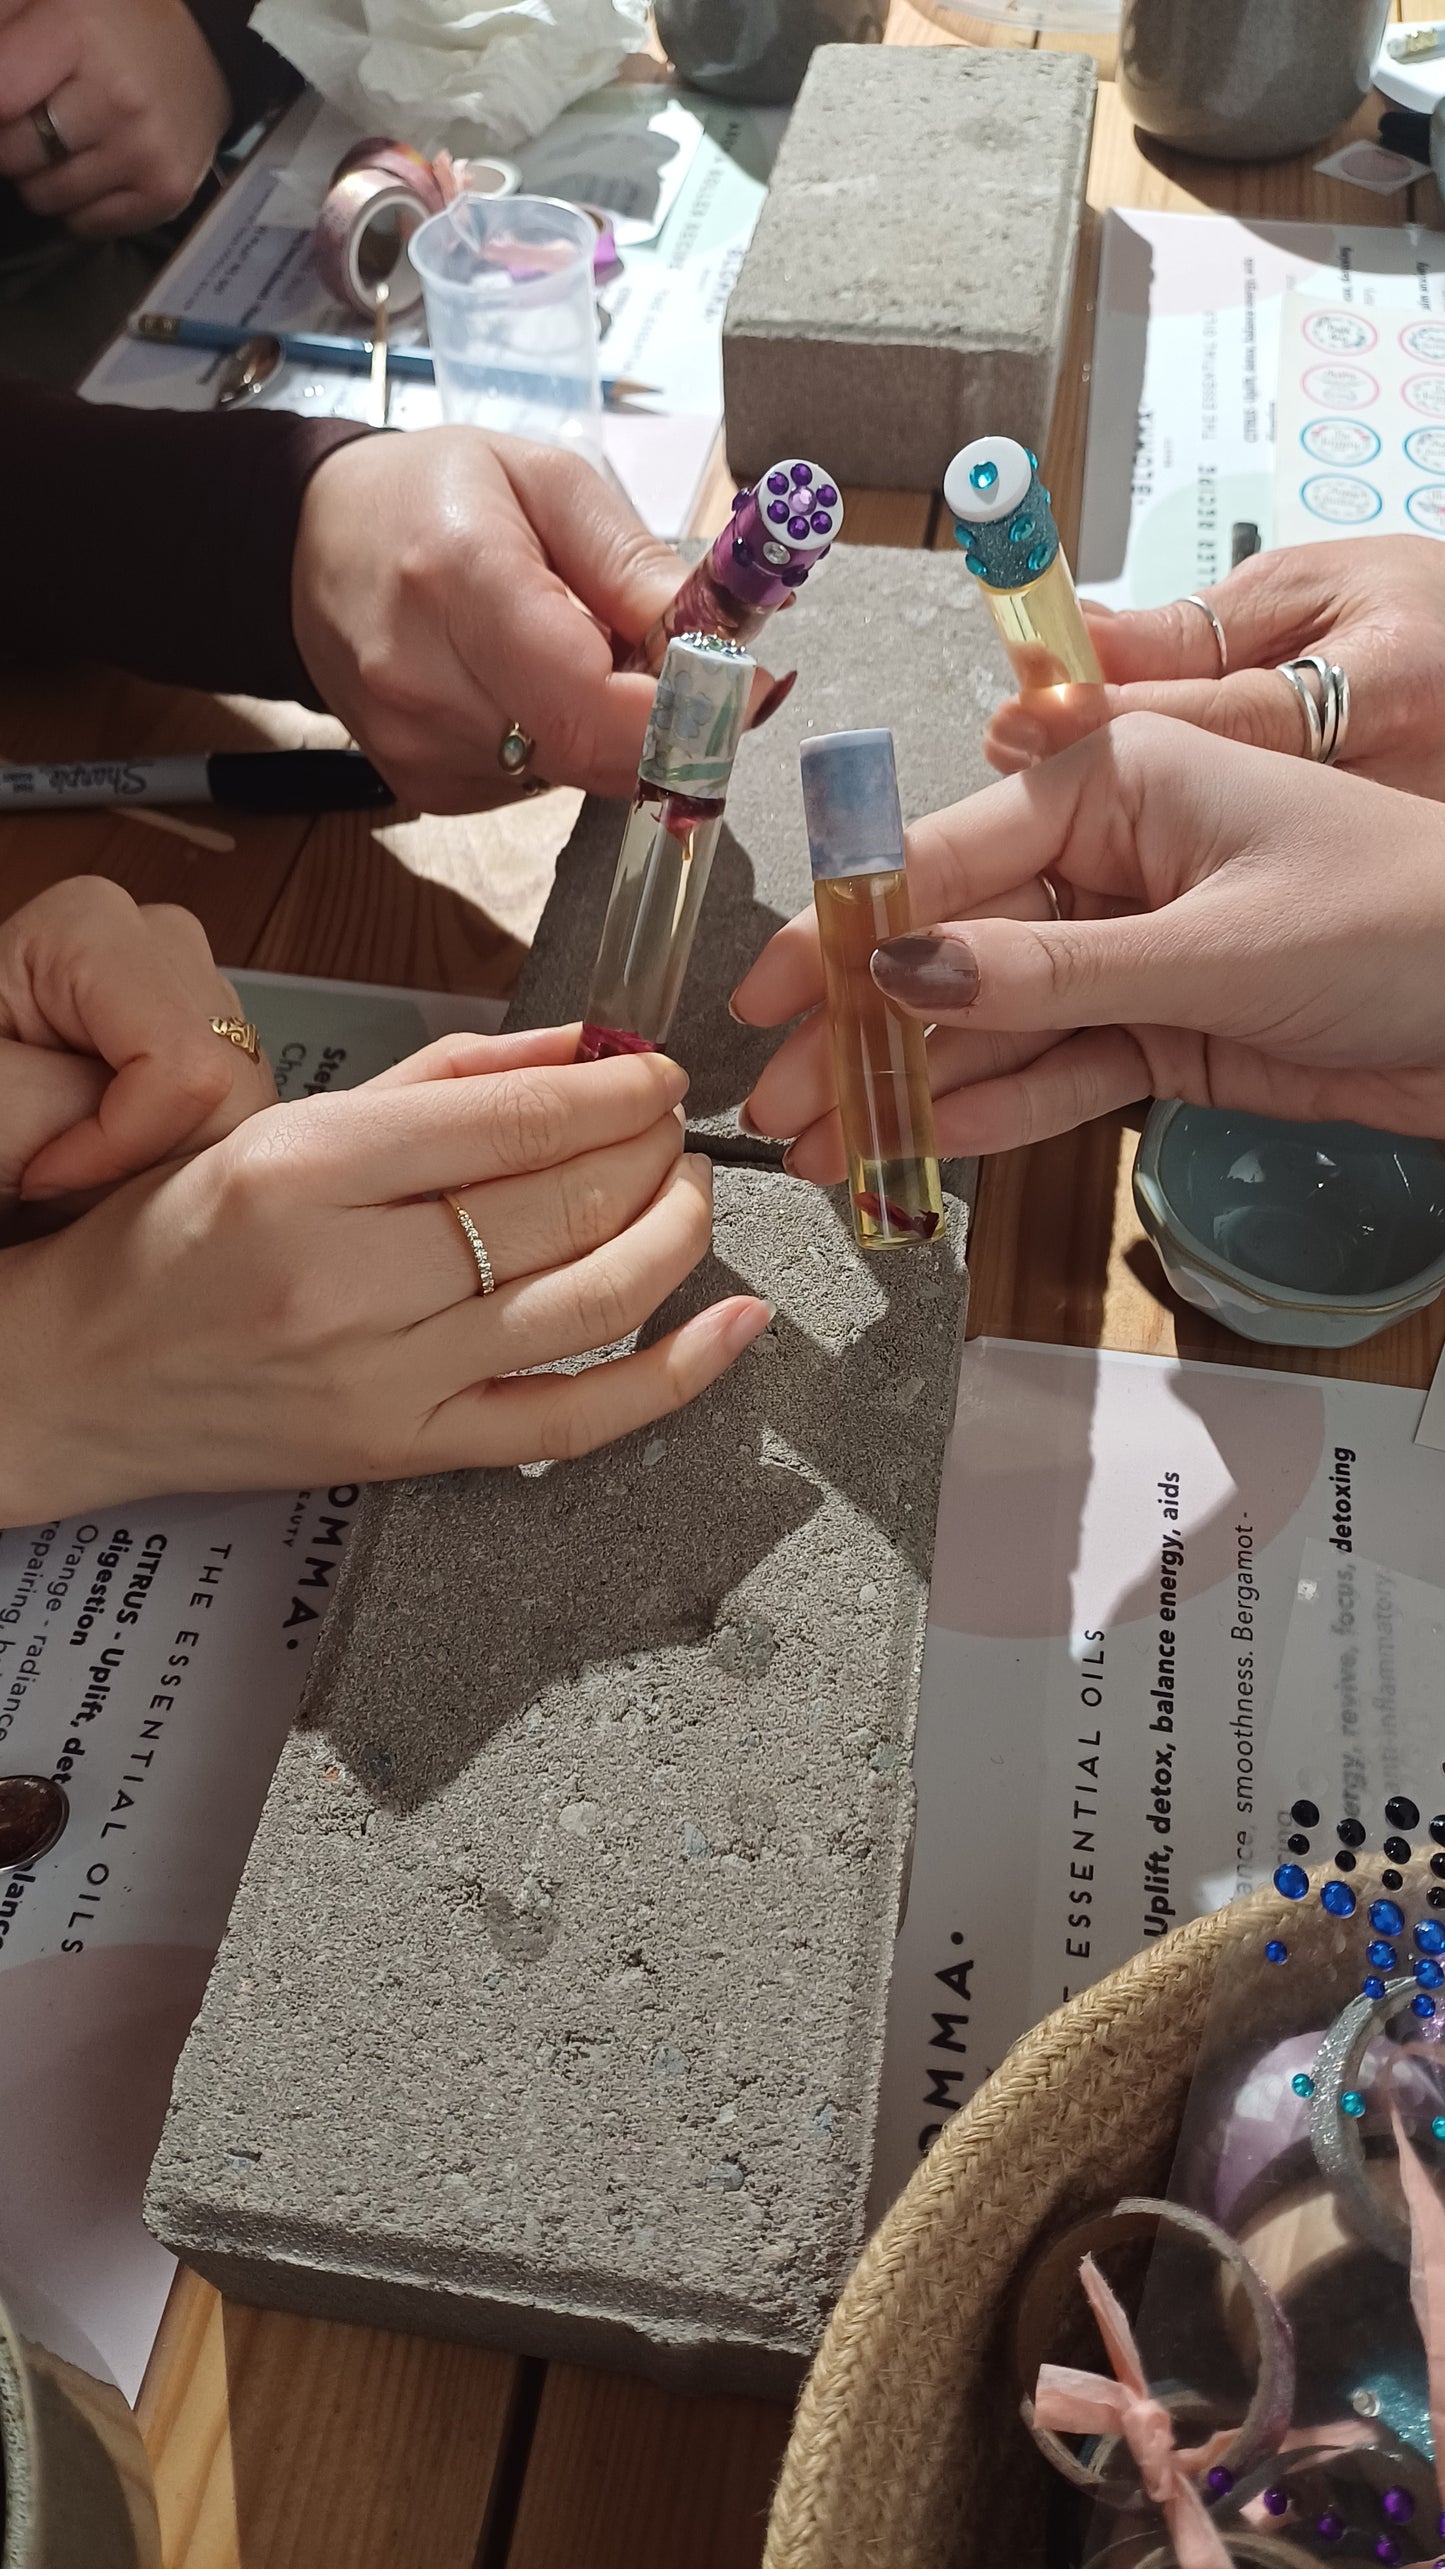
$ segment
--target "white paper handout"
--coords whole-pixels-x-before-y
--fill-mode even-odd
[[[1413,1442],[1423,1402],[1419,1392],[1221,1366],[983,1340],[967,1345],[941,1499],[915,1760],[917,1822],[909,1895],[895,1956],[875,2166],[874,2212],[894,2197],[931,2137],[1030,2025],[1174,1925],[1248,1888],[1279,1856],[1280,1794],[1262,1749],[1308,1541],[1445,1588],[1445,1457]],[[1287,1710],[1282,1694],[1280,1739],[1339,1753],[1330,1697]]]
[[[1379,306],[1371,313],[1310,294],[1290,293],[1282,302],[1275,523],[1276,542],[1284,544],[1361,534],[1445,534],[1445,317]]]
[[[1302,538],[1280,532],[1275,513],[1276,408],[1284,295],[1294,290],[1369,320],[1372,328],[1445,317],[1445,235],[1413,227],[1281,223],[1113,209],[1104,218],[1077,573],[1080,588],[1114,608],[1151,606],[1208,586],[1230,570],[1234,526],[1254,527],[1263,545]],[[1303,532],[1319,537],[1340,531],[1321,520]]]
[[[134,2398],[168,2291],[172,2260],[145,2232],[139,2208],[176,2061],[199,2002],[334,1583],[360,1490],[342,1483],[332,1488],[108,1506],[80,1519],[0,1533],[0,1773],[58,1776],[70,1800],[70,1819],[52,1854],[0,1879],[0,2107],[8,2134],[0,2206],[0,2272],[31,2280],[84,2331]],[[358,1084],[444,1031],[495,1029],[499,1003],[237,972],[231,976],[273,1062],[284,1099]]]

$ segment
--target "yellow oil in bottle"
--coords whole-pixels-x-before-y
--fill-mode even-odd
[[[901,869],[816,879],[814,887],[855,1237],[863,1250],[895,1249],[933,1240],[942,1228],[943,1198],[934,1140],[931,1096],[923,1026],[891,1009],[871,976],[871,958],[881,941],[909,932],[911,917],[906,873]]]
[[[1047,569],[1033,583],[1016,590],[998,590],[980,581],[990,612],[1018,681],[1020,693],[1026,694],[1072,684],[1102,685],[1102,675],[1080,607],[1067,560],[1061,548]]]

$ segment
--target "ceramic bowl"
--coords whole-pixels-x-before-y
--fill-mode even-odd
[[[1346,1123],[1302,1124],[1160,1100],[1151,1110],[1136,1156],[1133,1184],[1137,1210],[1176,1293],[1238,1335],[1268,1344],[1333,1347],[1357,1344],[1433,1300],[1445,1285],[1445,1149],[1432,1140],[1382,1133]]]

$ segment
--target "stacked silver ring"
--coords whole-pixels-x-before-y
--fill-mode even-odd
[[[1318,653],[1278,664],[1278,672],[1290,685],[1302,709],[1306,728],[1305,754],[1316,763],[1333,764],[1344,752],[1350,713],[1350,685],[1344,670]]]

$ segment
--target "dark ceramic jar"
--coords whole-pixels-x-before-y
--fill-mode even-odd
[[[879,43],[886,24],[890,0],[655,0],[656,32],[680,80],[703,92],[755,104],[784,104],[795,98],[814,50],[824,43]]]
[[[1390,0],[1122,0],[1117,84],[1127,110],[1145,133],[1202,156],[1231,161],[1275,159],[1296,153],[1324,139],[1349,117],[1366,94],[1389,12]]]

